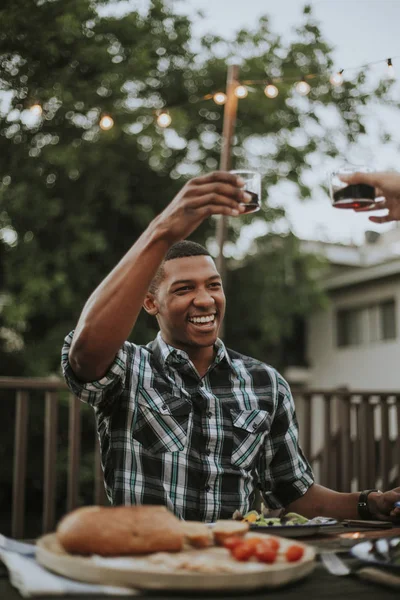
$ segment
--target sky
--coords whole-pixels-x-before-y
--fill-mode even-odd
[[[377,62],[371,69],[378,76],[385,76],[387,68],[385,60],[391,57],[400,82],[400,38],[398,31],[400,20],[400,0],[309,0],[308,4],[312,4],[314,17],[318,20],[324,37],[335,49],[333,54],[337,70],[351,68]],[[304,4],[303,0],[172,0],[175,9],[191,17],[194,35],[200,36],[210,32],[229,38],[239,29],[256,27],[261,14],[270,16],[272,30],[280,34],[288,42],[293,34],[293,30],[300,21]],[[283,187],[269,198],[272,204],[285,206],[290,227],[295,234],[303,238],[346,243],[362,243],[365,229],[383,232],[393,225],[379,225],[369,222],[368,216],[332,208],[328,197],[315,189],[310,200],[301,202],[294,197],[292,188]],[[338,165],[348,159],[357,164],[366,164],[377,169],[400,169],[398,152],[394,144],[383,146],[376,142],[374,135],[381,119],[390,124],[394,136],[400,145],[400,111],[393,112],[383,108],[372,110],[369,122],[370,135],[358,146],[349,150],[348,156],[338,158]],[[147,0],[129,0],[118,4],[120,8],[132,7],[146,10]],[[322,163],[316,177],[326,177],[328,172]],[[395,97],[399,99],[400,89],[400,83],[395,87]],[[196,15],[199,9],[203,14],[202,19]]]

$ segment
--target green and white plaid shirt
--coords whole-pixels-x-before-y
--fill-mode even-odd
[[[258,486],[267,505],[273,508],[285,506],[303,495],[314,482],[312,471],[298,444],[298,429],[293,400],[288,384],[273,368],[259,361],[226,349],[222,341],[217,339],[215,360],[204,377],[200,378],[187,354],[165,343],[160,335],[146,347],[125,342],[106,375],[99,381],[83,383],[77,379],[68,361],[69,351],[74,332],[66,337],[62,353],[62,365],[67,384],[75,395],[92,406],[96,414],[107,495],[112,504],[164,504],[180,518],[188,520],[214,521],[220,518],[231,518],[236,509],[245,514],[251,507]]]

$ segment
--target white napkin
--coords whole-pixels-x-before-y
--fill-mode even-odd
[[[15,587],[24,598],[49,595],[101,594],[108,595],[137,595],[138,591],[131,588],[118,587],[83,583],[62,577],[48,571],[36,562],[34,545],[22,543],[8,538],[0,534],[0,557],[8,569],[11,585]]]

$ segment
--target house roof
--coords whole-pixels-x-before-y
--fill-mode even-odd
[[[331,267],[330,271],[321,277],[322,287],[326,290],[332,290],[357,285],[364,282],[377,280],[387,277],[392,277],[400,274],[400,227],[396,227],[383,234],[373,231],[366,232],[364,244],[360,246],[305,240],[301,242],[302,249],[306,252],[316,253],[326,258]]]
[[[343,288],[388,277],[400,275],[400,258],[398,258],[393,260],[378,264],[353,269],[325,276],[321,281],[323,289],[328,290]]]

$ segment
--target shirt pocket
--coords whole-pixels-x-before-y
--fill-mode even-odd
[[[137,401],[136,411],[132,436],[136,440],[148,451],[155,454],[180,451],[184,450],[187,443],[187,438],[188,426],[191,413],[191,404],[186,400],[170,394],[164,394],[155,401],[146,394],[139,394]]]
[[[231,414],[233,429],[233,447],[231,459],[232,464],[241,468],[248,468],[252,466],[262,446],[266,434],[270,431],[271,423],[271,416],[267,411],[258,409],[248,410],[237,410],[231,409]]]

